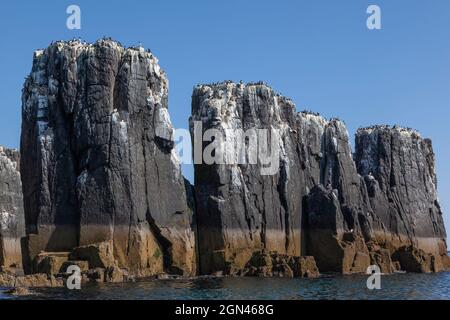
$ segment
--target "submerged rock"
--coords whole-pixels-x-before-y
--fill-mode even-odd
[[[150,274],[164,271],[189,275],[196,274],[195,246],[192,215],[185,183],[173,146],[173,130],[167,110],[168,81],[156,58],[142,48],[125,48],[111,40],[100,40],[92,45],[76,41],[54,43],[46,49],[35,52],[32,71],[23,88],[21,155],[27,238],[25,254],[29,265],[41,251],[71,251],[74,247],[88,246],[103,242],[111,242],[113,255],[118,267],[125,268],[136,274]]]

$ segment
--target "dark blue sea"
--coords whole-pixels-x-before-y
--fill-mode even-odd
[[[0,289],[0,299],[83,299],[87,300],[102,299],[121,299],[132,300],[165,299],[169,300],[184,299],[218,299],[222,300],[231,299],[322,299],[354,300],[359,299],[370,300],[374,299],[427,300],[450,300],[450,271],[432,274],[416,274],[410,273],[386,275],[381,276],[381,290],[368,290],[366,284],[367,276],[361,275],[346,276],[338,275],[324,275],[317,279],[257,278],[219,278],[201,277],[190,279],[152,280],[143,282],[116,284],[84,285],[81,290],[55,289],[35,289],[31,291],[32,295],[24,297],[13,297],[5,293],[5,289]]]

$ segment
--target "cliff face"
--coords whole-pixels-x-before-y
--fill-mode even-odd
[[[27,258],[32,261],[40,251],[70,251],[73,247],[112,241],[114,258],[119,266],[139,274],[153,274],[165,271],[182,274],[194,274],[196,265],[192,213],[186,191],[186,185],[173,146],[173,130],[167,110],[168,81],[156,58],[142,48],[124,48],[115,41],[100,40],[93,44],[85,44],[78,41],[58,42],[41,51],[35,53],[32,71],[25,83],[23,92],[21,152],[27,238]]]
[[[260,145],[270,144],[276,165],[273,171],[261,171],[264,162],[262,158],[250,165],[248,156],[245,163],[229,164],[197,164],[195,168],[195,181],[199,235],[200,271],[207,273],[222,270],[232,273],[243,268],[254,251],[265,250],[296,256],[308,254],[315,256],[321,271],[363,272],[362,267],[357,270],[343,267],[343,256],[330,262],[329,256],[335,254],[346,232],[353,232],[360,237],[371,238],[371,215],[370,205],[364,182],[357,173],[349,144],[347,131],[343,123],[337,120],[328,121],[316,114],[306,112],[296,113],[294,104],[287,98],[277,95],[266,84],[235,84],[230,81],[218,84],[199,86],[194,89],[192,108],[191,129],[194,141],[201,135],[195,132],[195,122],[202,124],[203,133],[208,129],[214,128],[221,132],[224,141],[237,141],[236,146],[245,146],[247,151],[256,150],[256,155],[261,155]],[[326,186],[322,192],[335,189],[337,205],[334,212],[325,212],[322,199],[307,196],[316,185]],[[241,130],[247,133],[265,128],[272,139],[244,140],[236,133]],[[231,145],[224,143],[226,147],[225,154],[236,152]],[[367,248],[362,248],[367,261],[367,267],[370,261]],[[352,262],[359,251],[355,249],[353,256],[345,258]],[[203,143],[203,151],[207,151],[208,143]],[[337,254],[344,255],[344,248]],[[333,225],[329,219],[336,220]]]
[[[362,273],[372,264],[380,265],[382,272],[391,272],[397,269],[412,271],[438,271],[448,264],[443,221],[436,195],[436,179],[434,171],[434,156],[429,141],[420,139],[402,130],[388,129],[382,134],[368,129],[358,131],[356,143],[356,162],[352,153],[347,130],[343,122],[336,119],[328,121],[316,114],[308,112],[296,113],[294,104],[288,99],[276,94],[264,84],[239,84],[225,82],[216,84],[196,86],[193,93],[190,125],[194,143],[203,151],[203,156],[211,151],[211,146],[223,145],[215,155],[217,161],[219,153],[232,154],[239,152],[229,141],[261,155],[260,144],[271,143],[278,165],[274,170],[263,173],[264,161],[251,162],[248,155],[242,162],[210,163],[204,159],[195,165],[195,184],[199,238],[200,269],[202,273],[211,273],[220,270],[230,273],[238,273],[250,260],[253,253],[264,250],[295,256],[306,255],[314,256],[320,271],[332,271],[344,273]],[[267,129],[272,140],[252,140],[251,129]],[[216,129],[218,134],[208,134],[208,129]],[[238,134],[244,130],[244,139]]]
[[[19,170],[20,163],[19,158],[19,152],[16,150],[6,149],[0,146],[0,266],[22,268],[21,238],[25,235],[24,222],[24,215],[22,189]]]
[[[100,40],[92,45],[77,41],[59,42],[35,53],[32,71],[23,88],[21,155],[4,149],[0,154],[0,184],[1,242],[0,264],[18,265],[24,225],[26,230],[22,253],[27,271],[57,273],[66,265],[75,263],[91,269],[85,273],[94,278],[119,278],[116,267],[127,269],[131,274],[145,276],[165,272],[186,275],[220,273],[245,275],[316,276],[320,272],[361,273],[375,263],[386,273],[399,269],[418,272],[438,271],[450,267],[441,210],[437,199],[434,155],[430,141],[407,129],[384,127],[360,129],[356,136],[356,153],[352,153],[345,123],[336,119],[327,120],[315,113],[297,112],[294,104],[263,83],[249,84],[227,82],[196,86],[192,96],[192,115],[189,122],[194,146],[195,187],[191,186],[182,176],[173,141],[174,132],[168,112],[168,81],[154,56],[140,48],[125,48],[112,40]],[[24,208],[21,202],[19,165],[22,179]]]
[[[360,129],[356,135],[356,151],[355,158],[359,173],[364,177],[369,193],[371,205],[377,218],[373,224],[375,240],[393,251],[405,245],[413,246],[436,258],[434,264],[436,269],[441,269],[443,264],[448,264],[445,232],[441,209],[438,201],[434,154],[430,140],[421,138],[419,134],[413,130],[396,127],[377,126],[372,128]]]
[[[206,152],[208,143],[201,144],[202,135],[209,129],[215,129],[222,134],[222,141],[217,136],[214,142],[223,147],[223,154],[233,158],[218,164],[195,164],[195,183],[200,269],[203,274],[223,270],[228,273],[235,273],[244,268],[254,252],[263,249],[289,255],[301,255],[301,235],[302,201],[301,195],[305,193],[305,179],[297,150],[298,136],[292,128],[296,128],[296,119],[295,108],[291,101],[275,94],[270,88],[262,84],[251,84],[247,85],[225,82],[220,84],[200,86],[194,89],[190,124],[194,145],[200,141],[200,149]],[[261,158],[265,147],[272,142],[279,148],[264,153],[274,155],[271,162]],[[258,129],[266,129],[265,139],[257,139]],[[239,147],[243,147],[250,152],[242,157]],[[261,168],[266,168],[269,175],[262,174]],[[200,122],[202,129],[195,130]],[[273,162],[266,166],[262,164],[261,160],[265,163]]]
[[[367,192],[363,179],[358,175],[349,143],[349,138],[347,130],[343,122],[335,119],[329,121],[323,120],[324,125],[321,134],[321,140],[320,183],[313,188],[306,198],[307,212],[304,225],[307,236],[306,252],[316,258],[319,269],[323,271],[332,271],[346,273],[355,273],[364,272],[370,264],[370,256],[364,241],[370,240],[372,233],[371,223],[373,214],[371,209]]]

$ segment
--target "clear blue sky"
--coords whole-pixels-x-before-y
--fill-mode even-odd
[[[0,6],[1,53],[0,72],[0,144],[12,147],[19,147],[21,108],[21,90],[24,78],[30,72],[33,50],[46,47],[52,40],[67,40],[73,37],[81,37],[90,42],[104,36],[110,36],[126,45],[142,44],[153,51],[168,74],[170,83],[169,109],[175,127],[187,127],[192,89],[195,84],[228,79],[250,81],[265,80],[277,91],[292,98],[300,110],[306,108],[319,112],[326,117],[337,116],[345,121],[352,135],[359,126],[375,124],[398,124],[416,128],[426,137],[432,138],[436,155],[440,198],[445,211],[446,227],[450,231],[450,147],[448,142],[450,125],[450,0],[391,0],[267,1],[260,0],[244,1],[233,0],[221,1],[194,0],[190,1],[53,1],[3,1]],[[382,12],[382,31],[371,31],[366,28],[366,9],[370,3],[380,5]],[[80,5],[82,14],[82,30],[66,30],[66,7],[71,4]],[[192,179],[192,169],[185,168],[186,177]]]

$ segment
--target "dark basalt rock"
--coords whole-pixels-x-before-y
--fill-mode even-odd
[[[26,255],[30,262],[41,251],[70,251],[76,247],[112,241],[114,256],[119,267],[126,268],[135,274],[150,275],[165,271],[191,275],[196,273],[195,242],[192,227],[192,209],[188,206],[192,200],[187,199],[186,187],[173,146],[173,130],[167,110],[168,81],[155,56],[141,48],[125,48],[111,40],[99,40],[94,45],[75,41],[54,43],[46,49],[35,52],[32,71],[25,83],[23,91],[23,116],[21,145],[22,175],[27,235]]]
[[[252,148],[258,150],[257,155],[261,155],[262,146],[273,140],[280,150],[279,154],[275,156],[278,166],[273,163],[273,172],[269,175],[261,175],[261,169],[266,168],[259,159],[251,162],[249,155],[246,162],[239,164],[237,160],[223,164],[208,164],[204,163],[195,165],[195,187],[200,269],[201,273],[210,274],[219,271],[233,274],[243,270],[255,251],[266,250],[293,256],[300,256],[302,243],[301,227],[303,207],[302,195],[306,194],[307,186],[319,177],[306,177],[300,151],[300,122],[291,101],[274,93],[270,88],[263,84],[236,84],[229,81],[217,84],[198,86],[194,90],[192,101],[192,114],[190,125],[194,143],[201,140],[201,136],[207,129],[215,129],[221,132],[224,138],[238,146],[245,146],[248,150]],[[251,130],[264,129],[273,129],[267,133],[265,141],[255,141],[252,137],[242,140],[236,133],[237,128],[247,133]],[[225,155],[234,154],[233,145],[225,145]],[[202,124],[202,132],[195,132],[195,121]],[[201,151],[207,150],[208,144],[204,143]],[[307,166],[314,170],[317,166]]]
[[[319,270],[346,273],[359,273],[364,272],[370,264],[369,253],[364,241],[371,239],[372,233],[371,223],[373,216],[365,184],[357,172],[352,156],[347,129],[342,121],[333,119],[325,124],[321,142],[323,157],[320,162],[321,184],[314,187],[306,198],[307,212],[305,227],[307,236],[306,247],[306,254],[316,257]]]
[[[314,113],[308,112],[296,113],[294,104],[288,99],[276,94],[266,84],[235,84],[229,81],[218,84],[199,86],[194,89],[192,104],[191,130],[194,138],[195,121],[202,123],[202,133],[211,128],[219,130],[227,139],[234,140],[235,130],[268,129],[277,130],[277,135],[273,142],[280,151],[277,157],[279,166],[273,174],[265,175],[261,173],[262,164],[196,164],[195,169],[195,181],[199,235],[200,268],[202,273],[211,273],[221,270],[232,273],[242,269],[255,251],[266,250],[294,256],[309,255],[316,253],[314,241],[306,240],[309,234],[323,232],[340,234],[352,230],[367,239],[371,237],[371,209],[364,182],[357,173],[348,142],[348,134],[343,123],[337,120],[328,121]],[[320,184],[337,192],[335,219],[340,220],[340,224],[324,228],[308,223],[310,213],[305,211],[307,196],[312,188]],[[342,261],[325,271],[342,271]],[[240,141],[241,144],[252,147],[252,143]],[[203,151],[207,148],[209,144],[203,144]]]
[[[359,173],[364,177],[369,194],[371,206],[377,219],[373,222],[373,239],[387,248],[393,253],[405,246],[412,247],[432,256],[436,259],[436,272],[444,268],[444,263],[447,259],[446,235],[440,206],[437,194],[437,181],[435,169],[435,158],[430,139],[423,139],[415,130],[398,127],[376,126],[368,128],[359,129],[356,135],[356,149],[355,158]],[[417,267],[411,268],[405,267],[417,272]],[[403,268],[406,263],[401,263]],[[406,254],[400,254],[403,258]]]
[[[7,149],[0,146],[0,267],[2,267],[22,269],[21,239],[25,234],[24,214],[22,190],[20,175],[20,158],[18,150]]]
[[[195,162],[195,186],[183,178],[174,148],[173,130],[168,113],[168,82],[155,57],[143,48],[125,48],[113,40],[103,39],[91,45],[77,41],[59,42],[35,53],[32,72],[25,82],[23,92],[21,154],[4,149],[0,154],[0,177],[7,187],[0,185],[2,225],[9,224],[0,231],[0,264],[18,265],[25,216],[26,238],[23,242],[25,266],[31,271],[52,274],[59,272],[71,261],[84,265],[84,280],[114,282],[132,278],[166,273],[186,275],[219,273],[256,276],[315,277],[320,272],[363,273],[370,264],[377,264],[385,274],[398,269],[415,272],[434,272],[450,267],[441,208],[438,201],[434,157],[431,142],[412,130],[397,127],[377,126],[358,130],[354,155],[351,149],[346,125],[338,119],[327,120],[316,113],[305,111],[297,113],[293,101],[276,93],[263,82],[238,84],[228,81],[194,87],[190,125],[194,148],[194,160],[207,153],[222,163]],[[23,185],[24,209],[21,204],[19,166]],[[214,137],[201,137],[210,129],[218,130]],[[237,151],[256,151],[251,155]],[[262,128],[266,135],[257,136]],[[213,145],[222,147],[211,152]]]
[[[433,271],[439,271],[447,265],[447,258],[444,225],[436,194],[436,177],[434,171],[434,156],[429,140],[423,140],[415,133],[408,129],[379,127],[358,130],[356,141],[356,153],[354,161],[347,130],[343,122],[337,119],[326,120],[315,113],[306,111],[297,113],[291,100],[275,94],[266,84],[237,84],[228,81],[209,85],[198,85],[193,92],[190,124],[193,137],[197,136],[195,121],[202,123],[201,134],[211,128],[219,130],[226,139],[236,140],[236,129],[275,129],[278,133],[274,142],[280,151],[278,158],[280,166],[270,175],[261,174],[262,164],[209,164],[204,162],[195,165],[195,190],[199,238],[200,269],[202,273],[214,273],[221,270],[235,275],[247,267],[255,253],[266,250],[282,255],[315,257],[319,270],[346,273],[363,273],[370,264],[378,264],[384,273],[393,272],[397,266],[414,272],[419,269],[398,261],[396,251],[407,244],[423,251],[435,260]],[[200,146],[205,153],[215,141],[211,144],[204,142]],[[257,147],[255,143],[240,140],[241,145]]]

